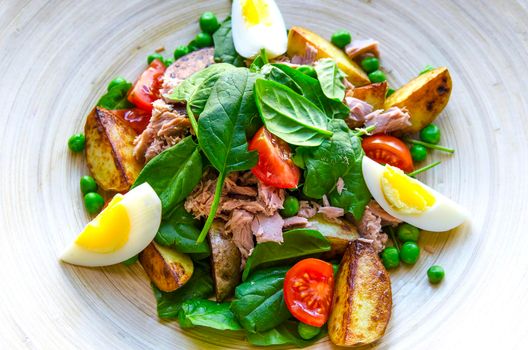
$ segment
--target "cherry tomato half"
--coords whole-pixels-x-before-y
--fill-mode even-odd
[[[149,122],[151,117],[151,113],[147,111],[137,108],[132,109],[128,109],[112,110],[112,112],[123,120],[128,124],[139,134],[143,132],[147,126]]]
[[[284,284],[284,297],[286,305],[293,316],[300,321],[309,325],[320,327],[324,325],[328,319],[333,295],[334,286],[333,269],[331,264],[321,260],[312,258],[308,258],[301,261],[294,265],[286,274]]]
[[[152,103],[160,97],[159,91],[161,87],[163,75],[166,69],[164,65],[159,59],[154,59],[149,66],[140,76],[129,93],[128,100],[137,107],[146,111],[151,112],[152,110]]]
[[[365,137],[362,142],[362,146],[366,155],[375,161],[381,164],[388,164],[401,169],[406,172],[412,172],[414,168],[412,157],[408,148],[400,139],[392,136],[381,134]]]
[[[266,185],[281,188],[296,188],[298,184],[300,176],[300,172],[299,167],[295,166],[291,158],[291,151],[289,145],[266,130],[263,126],[254,136],[249,145],[249,150],[256,150],[259,154],[258,164],[251,170],[256,177]]]

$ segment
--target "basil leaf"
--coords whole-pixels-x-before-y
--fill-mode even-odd
[[[350,114],[350,109],[341,101],[332,100],[325,96],[318,80],[298,71],[291,67],[284,64],[273,64],[273,66],[279,69],[289,76],[300,88],[302,95],[311,101],[325,113],[327,117],[331,119],[338,118],[345,118]]]
[[[110,110],[126,109],[135,107],[127,100],[128,91],[132,88],[132,84],[128,82],[124,81],[117,84],[107,91],[107,93],[101,97],[97,103],[97,106]]]
[[[182,305],[178,313],[178,322],[182,328],[188,328],[196,326],[202,326],[222,330],[242,330],[241,326],[230,309],[230,303],[217,303],[213,301],[201,299],[193,299],[185,301]]]
[[[187,300],[195,298],[209,298],[213,293],[213,281],[211,277],[208,264],[200,265],[195,263],[194,274],[186,284],[175,291],[169,293],[161,291],[153,285],[152,286],[157,303],[157,312],[159,318],[166,319],[176,318],[183,303]]]
[[[280,324],[292,316],[285,305],[283,291],[284,277],[288,269],[286,268],[266,270],[266,272],[270,271],[274,272],[269,275],[263,274],[256,278],[252,277],[248,280],[238,286],[235,291],[235,299],[231,305],[231,309],[243,327],[249,332],[261,332],[271,329]]]
[[[291,144],[302,146],[317,146],[321,144],[325,138],[332,136],[332,132],[327,130],[327,120],[325,115],[316,106],[303,96],[296,93],[291,89],[279,83],[262,79],[258,79],[255,84],[255,94],[257,106],[266,127],[269,131],[285,141]]]
[[[162,205],[162,211],[164,215],[171,211],[175,206],[183,201],[192,191],[199,182],[202,174],[202,160],[198,146],[190,136],[184,139],[177,144],[167,149],[155,157],[145,165],[132,187],[135,187],[145,182],[149,183],[160,198]]]
[[[243,272],[242,279],[246,280],[250,273],[259,266],[275,264],[303,256],[321,253],[330,250],[331,247],[329,241],[319,232],[315,230],[305,229],[296,229],[285,232],[283,235],[284,242],[281,244],[274,242],[268,242],[257,244],[247,261]]]
[[[311,345],[326,335],[326,327],[322,329],[320,334],[309,340],[305,340],[300,337],[297,330],[299,321],[285,321],[277,327],[264,332],[252,333],[248,333],[247,338],[249,343],[256,346],[288,345],[294,345],[301,348]]]
[[[328,98],[340,101],[344,100],[345,94],[345,86],[343,80],[346,76],[338,67],[335,61],[329,58],[325,58],[320,60],[316,62],[314,67],[323,92]]]
[[[227,63],[231,64],[235,66],[241,67],[245,66],[244,58],[237,53],[234,45],[232,35],[232,31],[231,18],[229,17],[224,20],[219,29],[213,34],[213,38],[215,51],[214,56],[215,62],[220,63]]]

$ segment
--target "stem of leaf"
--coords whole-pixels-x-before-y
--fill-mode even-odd
[[[400,249],[400,248],[397,240],[395,236],[394,230],[392,226],[388,226],[388,231],[390,236],[392,240],[394,245],[398,251],[399,253]]]
[[[260,51],[260,55],[264,64],[268,64],[269,62],[267,56],[266,51],[263,47]]]
[[[186,110],[196,137],[198,137],[198,125],[195,117],[193,112],[189,102],[186,105]]]
[[[374,129],[375,131],[376,125],[372,125],[365,128],[358,128],[354,129],[355,135],[357,136],[361,136],[370,134]]]
[[[409,176],[414,176],[418,174],[426,171],[440,164],[441,162],[442,161],[438,161],[436,162],[435,162],[426,166],[416,170],[412,172],[407,174]]]
[[[223,187],[226,175],[224,173],[220,173],[217,182],[213,202],[211,206],[210,211],[208,217],[200,234],[197,240],[197,244],[203,242],[208,233],[211,226],[216,215],[220,202]]]
[[[417,145],[421,145],[427,148],[434,149],[453,154],[455,151],[454,149],[442,146],[429,143],[413,139],[407,138],[404,139],[404,140],[409,143],[415,144]]]

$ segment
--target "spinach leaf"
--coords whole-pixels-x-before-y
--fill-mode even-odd
[[[97,106],[110,110],[125,109],[132,108],[133,106],[127,99],[127,95],[133,84],[123,81],[113,86],[106,94],[101,97],[97,103]]]
[[[199,182],[202,174],[202,159],[198,145],[189,136],[181,141],[177,144],[167,149],[148,162],[142,170],[132,187],[135,187],[145,182],[149,183],[160,198],[162,205],[162,211],[164,215],[171,211],[174,207],[185,199]]]
[[[254,152],[249,152],[246,134],[251,127],[257,113],[256,107],[253,95],[253,87],[258,76],[245,68],[236,68],[225,72],[216,83],[211,91],[211,94],[200,117],[198,125],[199,132],[198,140],[202,150],[210,162],[219,172],[214,198],[208,218],[197,241],[202,242],[206,235],[215,216],[219,203],[222,189],[225,178],[229,172],[247,170],[255,166],[258,160],[258,154]]]
[[[273,64],[273,66],[279,69],[289,76],[299,87],[301,90],[302,95],[311,101],[325,113],[327,117],[331,119],[338,118],[344,118],[348,116],[351,110],[341,101],[332,100],[325,96],[318,80],[307,75],[291,67],[284,64]]]
[[[215,51],[214,56],[215,62],[220,63],[228,63],[238,67],[245,67],[244,58],[237,53],[234,45],[232,35],[232,31],[231,18],[229,17],[224,20],[219,29],[213,34],[213,38]]]
[[[302,90],[300,87],[290,76],[280,69],[272,65],[268,64],[268,65],[264,66],[261,72],[266,75],[267,79],[277,82],[288,87],[293,90],[297,93],[302,94]]]
[[[281,244],[273,242],[268,242],[257,244],[247,261],[241,278],[245,281],[252,271],[258,267],[264,265],[269,265],[287,261],[298,257],[320,253],[330,250],[331,247],[329,241],[319,232],[315,230],[305,229],[296,229],[285,232],[283,235],[284,242]]]
[[[258,79],[255,84],[255,96],[258,109],[266,127],[269,131],[285,141],[291,144],[302,146],[317,146],[321,144],[325,138],[332,136],[332,132],[327,130],[327,120],[325,115],[316,106],[303,96],[296,93],[291,89],[277,82],[262,79]]]
[[[306,196],[318,199],[327,194],[332,205],[340,207],[353,214],[356,219],[360,219],[367,204],[371,197],[362,175],[362,159],[364,154],[361,145],[361,139],[350,130],[344,121],[335,119],[328,124],[334,134],[331,139],[326,140],[317,148],[298,148],[296,153],[302,157],[305,169],[304,173],[305,177],[303,192]],[[344,180],[345,186],[341,194],[336,191],[335,186],[339,177]]]
[[[300,337],[297,330],[298,324],[300,322],[294,321],[285,321],[277,327],[264,332],[252,333],[247,333],[247,338],[249,343],[256,346],[288,345],[294,345],[301,348],[311,345],[326,335],[326,327],[322,329],[321,333],[317,336],[309,340],[305,340]]]
[[[157,307],[158,317],[164,319],[178,318],[178,313],[183,303],[187,300],[195,298],[209,298],[213,293],[213,281],[211,277],[208,264],[198,265],[200,264],[195,263],[194,273],[191,278],[186,284],[175,291],[169,293],[161,291],[153,285],[152,286],[157,303]]]
[[[178,322],[182,328],[188,328],[196,326],[202,326],[222,330],[242,330],[241,326],[230,309],[230,303],[217,303],[210,300],[196,299],[184,301],[178,313]]]
[[[319,82],[323,92],[328,98],[335,100],[342,101],[345,96],[345,86],[343,80],[346,76],[338,67],[335,61],[329,58],[325,58],[317,61],[314,67],[316,71]]]
[[[236,287],[235,294],[235,299],[231,305],[231,309],[243,327],[249,332],[262,332],[271,329],[280,324],[292,316],[285,305],[283,291],[284,277],[289,268],[282,268],[267,269],[257,276],[253,276],[245,282]]]
[[[198,227],[199,222],[189,213],[185,209],[182,202],[166,216],[162,222],[155,237],[156,243],[165,246],[173,248],[182,253],[192,254],[193,259],[202,259],[208,257],[210,254],[210,250],[209,245],[205,242],[197,243],[196,240],[198,238],[200,231]]]

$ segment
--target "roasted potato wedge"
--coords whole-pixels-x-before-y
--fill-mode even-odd
[[[214,221],[208,235],[211,248],[211,258],[213,275],[214,279],[216,300],[220,302],[233,293],[241,278],[241,274],[240,270],[241,264],[241,255],[239,250],[230,238],[224,237],[224,224],[219,221]]]
[[[328,323],[329,339],[336,345],[349,347],[369,344],[379,339],[383,336],[391,315],[392,303],[391,285],[389,276],[376,253],[370,244],[356,241],[349,245],[342,259],[336,279],[331,312]]]
[[[334,221],[327,220],[322,214],[318,214],[309,219],[310,226],[309,228],[319,231],[323,235],[330,241],[331,246],[331,250],[323,254],[323,258],[327,259],[331,259],[337,256],[342,256],[350,242],[356,240],[358,237],[358,232],[354,226],[346,221],[337,219]]]
[[[156,286],[159,289],[166,292],[171,292],[183,286],[191,277],[194,271],[194,266],[192,261],[188,255],[176,251],[167,247],[162,246],[153,242],[139,254],[139,260],[150,279]]]
[[[372,105],[374,110],[383,109],[385,101],[387,90],[387,83],[385,82],[379,83],[371,84],[356,88],[352,90],[349,90],[349,96],[362,100]]]
[[[328,57],[334,59],[337,63],[340,69],[347,75],[347,79],[355,86],[362,86],[370,83],[369,79],[365,72],[342,51],[327,40],[308,30],[297,26],[292,26],[289,31],[287,55],[290,57],[297,55],[301,56],[305,54],[307,43],[317,49],[317,54],[316,59],[326,58]]]
[[[103,190],[119,192],[127,191],[134,182],[138,175],[142,167],[133,155],[133,139],[137,136],[136,132],[121,119],[110,111],[97,107],[89,114],[85,125],[86,147],[86,156],[89,169],[97,183]]]
[[[418,76],[398,89],[390,96],[386,100],[384,106],[385,109],[395,106],[407,109],[410,115],[410,120],[412,125],[403,130],[404,133],[412,133],[420,130],[427,125],[433,122],[438,115],[448,103],[452,88],[452,81],[447,67],[440,67]]]

